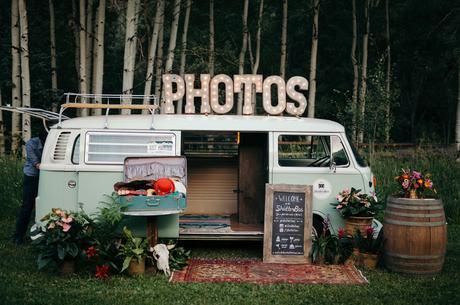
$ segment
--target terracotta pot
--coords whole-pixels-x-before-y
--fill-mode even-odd
[[[365,253],[361,253],[362,259],[362,263],[365,268],[370,269],[376,269],[378,262],[378,256],[377,254]]]
[[[58,271],[59,275],[64,276],[68,276],[74,273],[75,271],[75,261],[70,259],[65,259],[59,266]]]
[[[145,272],[145,260],[143,257],[139,262],[137,259],[133,258],[130,263],[128,269],[128,274],[131,275],[137,275],[144,274]]]
[[[356,230],[359,230],[364,238],[366,238],[366,228],[370,226],[372,226],[373,217],[365,217],[351,216],[346,219],[345,224],[345,234],[348,236],[354,236],[356,232]]]

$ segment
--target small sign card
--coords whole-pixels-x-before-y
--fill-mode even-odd
[[[267,263],[290,263],[295,264],[308,263],[311,246],[312,218],[312,186],[302,185],[274,184],[266,184],[265,215],[264,224],[264,240],[263,261]]]

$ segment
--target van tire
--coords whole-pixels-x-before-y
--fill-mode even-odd
[[[323,223],[323,219],[321,216],[317,215],[313,215],[313,221],[312,232],[312,236],[317,236],[321,234],[322,234],[324,226]]]

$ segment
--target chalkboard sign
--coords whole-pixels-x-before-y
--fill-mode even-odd
[[[276,185],[266,184],[265,220],[264,239],[264,262],[301,263],[309,263],[308,257],[311,247],[312,209],[312,187],[303,185],[290,185],[284,184]]]

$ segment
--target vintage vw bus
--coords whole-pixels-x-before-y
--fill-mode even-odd
[[[113,191],[114,183],[123,180],[123,166],[125,158],[132,157],[185,156],[187,163],[187,206],[182,213],[158,217],[158,236],[166,238],[197,239],[263,239],[265,184],[290,184],[313,185],[313,225],[316,230],[322,229],[322,220],[328,216],[336,229],[343,225],[343,219],[330,203],[335,202],[335,197],[343,188],[354,187],[367,192],[373,191],[373,176],[370,169],[356,153],[347,140],[343,125],[327,120],[295,117],[277,116],[196,115],[137,115],[133,114],[84,117],[65,120],[51,127],[42,158],[39,189],[36,205],[36,218],[37,222],[54,207],[77,211],[81,207],[88,214],[94,213]],[[126,216],[126,221],[136,228],[138,233],[145,232],[146,221],[144,217]]]

